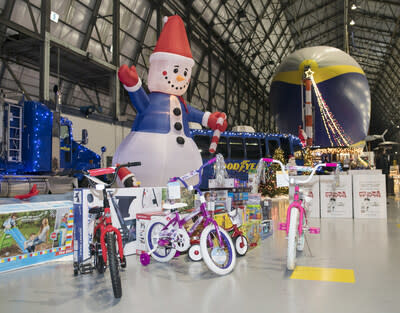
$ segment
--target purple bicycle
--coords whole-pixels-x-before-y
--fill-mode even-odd
[[[160,262],[167,262],[173,258],[175,254],[189,250],[189,254],[201,254],[204,261],[210,270],[219,275],[225,275],[229,273],[234,269],[236,262],[236,253],[230,235],[218,225],[206,208],[207,206],[205,198],[199,187],[201,183],[201,176],[203,168],[214,163],[217,158],[213,158],[203,165],[198,169],[179,177],[170,178],[170,182],[180,181],[188,190],[195,190],[199,195],[201,202],[201,206],[182,218],[177,211],[177,207],[182,207],[182,204],[170,205],[171,213],[165,217],[158,217],[151,221],[146,230],[146,245],[149,252],[141,253],[140,260],[143,265],[148,265],[150,261],[150,255],[156,260]],[[196,245],[191,246],[190,237],[202,223],[204,228],[200,236],[200,247]],[[199,178],[199,184],[189,187],[185,181],[197,175]],[[194,223],[188,231],[183,226],[193,218]]]

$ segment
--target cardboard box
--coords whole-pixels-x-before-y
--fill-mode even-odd
[[[261,222],[260,231],[260,235],[262,240],[266,239],[268,237],[272,234],[273,230],[273,221],[269,219],[270,220],[264,220]]]
[[[320,176],[320,193],[321,213],[321,217],[346,218],[353,218],[352,201],[352,179],[351,175],[339,175],[338,185],[336,180],[335,175],[330,175],[328,176]]]
[[[246,212],[247,218],[246,216],[246,221],[255,220],[261,220],[262,218],[262,212],[261,205],[259,204],[248,204],[246,207]]]
[[[136,230],[136,249],[135,253],[139,255],[143,252],[147,252],[146,243],[146,234],[147,228],[152,219],[155,217],[166,216],[165,212],[161,211],[157,211],[153,212],[141,213],[136,214],[137,227]]]
[[[249,246],[253,247],[257,246],[261,238],[261,220],[252,220],[241,226],[241,228],[240,228],[245,236],[247,237]]]
[[[72,201],[49,201],[47,202],[21,203],[4,204],[0,206],[0,272],[12,270],[57,259],[67,255],[71,255],[73,251],[73,225],[74,221]]]
[[[353,192],[354,218],[387,218],[386,193],[386,188],[385,175],[353,175]]]
[[[110,203],[111,215],[113,226],[119,229],[123,237],[124,247],[124,254],[127,255],[135,254],[137,249],[136,214],[145,212],[162,211],[162,203],[165,199],[166,195],[166,188],[159,187],[149,188],[112,188],[107,190],[109,195]],[[74,262],[82,262],[90,257],[90,253],[89,248],[93,238],[93,231],[95,222],[94,217],[88,213],[90,208],[103,205],[102,195],[102,191],[97,191],[93,189],[74,189],[74,210],[76,218],[75,229],[75,237],[76,245],[74,251]]]
[[[209,179],[208,184],[208,188],[234,188],[235,186],[235,180],[232,178],[227,178],[229,179],[224,179],[224,180],[223,184],[218,184],[217,180],[215,179]]]

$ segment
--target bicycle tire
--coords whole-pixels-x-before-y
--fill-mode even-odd
[[[242,235],[240,235],[234,239],[234,245],[238,256],[243,256],[247,253],[249,245],[248,246],[248,241],[246,237]]]
[[[106,268],[102,255],[101,256],[98,252],[96,256],[96,268],[98,272],[98,273],[103,274],[105,272]]]
[[[119,266],[116,248],[116,241],[115,234],[110,232],[106,234],[106,238],[107,248],[109,267],[112,284],[113,291],[115,299],[116,298],[121,298],[122,294],[121,279],[120,280],[119,270]]]
[[[210,270],[219,275],[225,275],[230,273],[234,268],[236,264],[236,252],[233,244],[231,239],[229,235],[225,230],[220,227],[218,228],[222,239],[224,244],[224,248],[222,252],[216,231],[214,224],[210,224],[205,228],[201,234],[200,239],[200,244],[201,254],[204,261]],[[211,241],[213,245],[212,247],[209,247],[209,241]]]
[[[202,260],[202,256],[201,253],[200,246],[199,244],[195,244],[191,246],[188,251],[188,256],[191,261],[196,262],[200,261]]]
[[[297,208],[292,208],[291,211],[290,216],[290,220],[288,236],[288,240],[287,261],[287,269],[290,270],[294,270],[296,262],[296,252],[298,233],[298,223],[299,213]]]
[[[159,217],[161,218],[156,218],[151,221],[147,227],[145,240],[146,244],[147,252],[150,252],[154,247],[159,238],[158,235],[162,228],[168,223],[165,218]],[[158,247],[151,255],[156,261],[161,262],[167,262],[174,258],[177,249],[162,247]]]

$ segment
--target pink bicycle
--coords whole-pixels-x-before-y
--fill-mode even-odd
[[[300,184],[306,184],[311,181],[318,168],[325,167],[337,167],[337,163],[321,163],[312,168],[311,174],[305,179],[301,180],[292,176],[289,176],[283,164],[278,160],[267,158],[262,158],[257,165],[257,172],[260,176],[264,171],[265,163],[276,163],[280,165],[284,177],[290,185],[294,185],[295,187],[294,200],[289,205],[287,209],[286,222],[280,223],[279,230],[284,230],[286,232],[288,240],[287,261],[287,269],[292,270],[295,268],[296,260],[296,251],[303,251],[305,242],[304,233],[306,231],[312,234],[320,234],[320,229],[316,227],[309,227],[306,215],[306,211],[302,205],[303,200],[300,199]],[[302,167],[291,166],[290,169],[296,169]]]

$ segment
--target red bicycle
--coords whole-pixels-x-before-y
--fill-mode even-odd
[[[99,273],[104,273],[107,268],[107,261],[110,272],[114,297],[119,299],[122,295],[121,281],[119,273],[119,266],[125,268],[127,264],[123,251],[123,243],[120,231],[112,225],[111,212],[108,197],[107,188],[111,187],[117,178],[118,172],[121,168],[141,165],[141,162],[131,162],[112,167],[88,170],[84,174],[88,179],[90,185],[98,190],[102,190],[103,196],[103,206],[90,208],[88,213],[96,215],[97,224],[94,229],[94,239],[91,245],[91,254],[94,258],[94,266],[90,266],[89,270],[86,265],[84,271],[80,268],[78,264],[74,264],[74,274],[77,275],[79,271],[84,272],[91,272],[95,267]],[[108,183],[95,177],[98,176],[103,176],[109,174],[113,174],[112,180]]]

